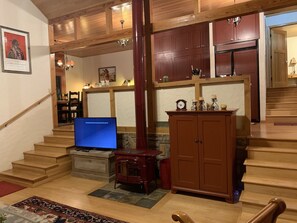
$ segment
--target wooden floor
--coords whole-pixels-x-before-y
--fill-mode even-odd
[[[133,223],[146,223],[159,222],[166,223],[173,222],[170,215],[177,210],[181,210],[187,213],[196,223],[235,223],[240,215],[241,211],[241,203],[231,204],[213,199],[208,199],[197,196],[192,196],[181,194],[173,194],[169,193],[156,205],[151,209],[147,209],[130,205],[88,196],[87,194],[104,185],[104,182],[74,177],[69,175],[34,188],[27,188],[7,196],[0,198],[0,201],[8,204],[12,204],[35,195],[78,208],[94,212]],[[297,139],[297,126],[274,126],[272,122],[265,124],[258,124],[252,125],[252,137]]]
[[[74,207],[94,212],[133,223],[159,223],[173,222],[170,215],[177,210],[182,210],[189,214],[194,221],[198,223],[235,223],[241,212],[241,203],[229,204],[223,201],[217,201],[212,199],[208,199],[185,195],[168,193],[164,198],[151,209],[148,209],[135,206],[93,197],[86,194],[102,186],[105,183],[97,181],[74,177],[69,175],[34,188],[27,188],[7,196],[0,198],[0,201],[8,204],[12,204],[35,195],[68,205]]]

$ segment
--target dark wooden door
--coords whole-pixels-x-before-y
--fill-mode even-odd
[[[199,162],[198,160],[200,178],[199,189],[201,190],[220,193],[228,193],[228,181],[231,179],[228,179],[227,164],[227,144],[225,116],[224,115],[218,116],[220,115],[201,115],[198,120],[199,150]]]
[[[216,53],[215,56],[216,72],[216,76],[225,75],[231,75],[232,73],[232,52],[230,51],[228,52],[220,53]]]
[[[199,186],[198,160],[198,145],[195,141],[197,138],[198,133],[197,122],[197,117],[188,115],[179,115],[175,116],[170,116],[170,123],[171,157],[171,166],[172,186],[174,187],[192,189],[197,190]]]
[[[259,87],[258,66],[258,56],[257,49],[251,49],[247,50],[235,51],[233,55],[234,61],[234,71],[238,74],[245,74],[250,75],[251,85],[251,115],[252,121],[260,121],[260,113],[259,92]]]

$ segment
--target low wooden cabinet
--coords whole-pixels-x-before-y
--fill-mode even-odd
[[[235,155],[236,131],[236,121],[235,110],[230,111],[177,111],[167,112],[169,116],[170,132],[171,167],[172,193],[178,190],[204,194],[225,198],[229,202],[233,202],[233,188],[234,176],[233,171]]]

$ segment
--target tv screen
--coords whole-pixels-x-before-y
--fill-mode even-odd
[[[94,118],[75,118],[74,122],[75,138],[75,147],[82,147],[88,149],[117,149],[117,129],[116,118],[107,118],[98,117]]]

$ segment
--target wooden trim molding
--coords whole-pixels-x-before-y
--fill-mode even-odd
[[[53,95],[54,95],[54,93],[50,93],[48,94],[36,102],[34,103],[30,106],[19,113],[7,121],[0,125],[0,130],[1,130],[11,124],[24,115],[39,105],[47,99]]]
[[[236,4],[207,11],[200,12],[195,15],[194,14],[175,18],[170,19],[154,23],[153,26],[153,33],[168,30],[174,28],[205,22],[210,22],[235,16],[256,13],[261,12],[265,12],[277,9],[289,7],[296,6],[297,0],[284,0],[280,1],[270,0],[252,0],[250,1]]]

